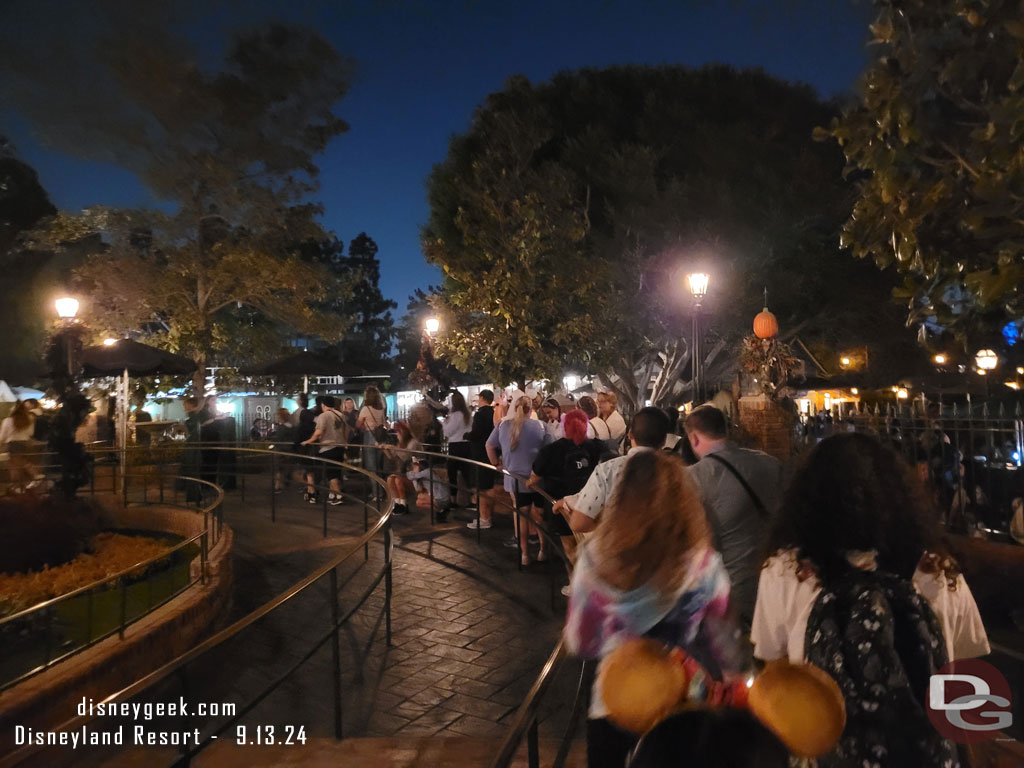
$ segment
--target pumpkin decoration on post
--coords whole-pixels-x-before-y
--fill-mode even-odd
[[[765,290],[765,305],[761,312],[755,316],[753,324],[753,334],[744,338],[740,359],[742,367],[748,372],[753,374],[759,389],[770,398],[775,399],[780,389],[785,383],[797,359],[788,345],[778,340],[777,336],[779,329],[777,318],[767,307],[767,290]]]
[[[774,338],[777,334],[779,329],[776,316],[765,306],[761,312],[754,318],[753,328],[755,336],[759,339],[765,340]]]

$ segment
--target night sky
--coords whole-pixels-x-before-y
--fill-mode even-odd
[[[346,242],[364,230],[380,245],[382,291],[404,310],[408,294],[438,280],[438,271],[423,262],[417,235],[427,216],[424,182],[432,166],[445,158],[449,137],[467,129],[474,107],[489,93],[501,88],[508,75],[521,74],[540,82],[561,70],[635,63],[699,65],[712,62],[761,67],[775,76],[810,83],[825,97],[851,90],[865,63],[870,3],[821,0],[661,0],[646,2],[324,2],[246,3],[244,19],[222,7],[188,30],[205,57],[215,62],[233,25],[275,19],[314,25],[342,54],[356,59],[357,80],[335,111],[351,125],[351,131],[335,139],[320,161],[325,226]],[[13,114],[0,112],[0,131],[10,136],[22,158],[35,167],[58,208],[77,209],[94,204],[130,206],[154,203],[135,177],[110,166],[84,163],[39,147],[26,123]]]

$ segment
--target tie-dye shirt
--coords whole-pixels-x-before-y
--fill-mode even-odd
[[[591,547],[584,544],[572,575],[567,619],[564,635],[569,652],[586,659],[603,659],[626,639],[647,636],[685,650],[716,677],[725,672],[739,672],[742,665],[736,626],[727,615],[729,600],[729,581],[720,555],[710,547],[702,547],[692,553],[689,567],[675,591],[666,592],[649,583],[627,592],[608,585],[598,576],[591,558]],[[596,682],[591,697],[590,718],[601,718],[607,715]]]

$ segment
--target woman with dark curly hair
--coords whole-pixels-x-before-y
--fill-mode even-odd
[[[854,568],[883,571],[911,581],[939,618],[950,660],[984,655],[991,651],[973,596],[945,545],[913,471],[898,454],[872,437],[861,434],[842,434],[825,439],[816,447],[790,481],[769,539],[769,555],[760,577],[752,634],[757,657],[767,660],[788,656],[793,662],[804,661],[804,632],[810,611],[823,582],[832,583]]]
[[[853,766],[956,765],[955,746],[929,724],[924,698],[930,677],[950,661],[988,654],[990,647],[975,601],[956,563],[942,543],[935,517],[912,469],[891,448],[864,434],[840,434],[822,440],[791,479],[769,538],[770,555],[761,571],[751,633],[755,656],[766,661],[786,659],[794,663],[807,661],[824,669],[837,681],[846,701],[847,723],[836,750],[818,761],[825,768]]]

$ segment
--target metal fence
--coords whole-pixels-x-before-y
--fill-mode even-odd
[[[812,444],[832,434],[849,431],[861,431],[877,435],[897,449],[917,470],[930,493],[944,523],[952,532],[1006,539],[1010,534],[1013,517],[1024,502],[1024,417],[1020,403],[1010,409],[1005,404],[973,403],[968,399],[966,403],[923,403],[916,401],[883,407],[834,409],[802,422],[801,438],[805,444]]]
[[[218,541],[221,528],[220,510],[224,493],[215,486],[198,479],[176,476],[129,473],[121,477],[112,473],[97,485],[96,476],[82,492],[88,495],[117,494],[133,505],[153,504],[180,509],[202,516],[202,530],[157,555],[70,591],[0,618],[0,642],[6,650],[0,665],[0,690],[10,687],[115,634],[122,640],[127,627],[187,590],[207,581],[207,552]],[[207,488],[207,502],[194,505],[183,503],[182,487]],[[52,454],[37,455],[37,466],[46,473]]]

